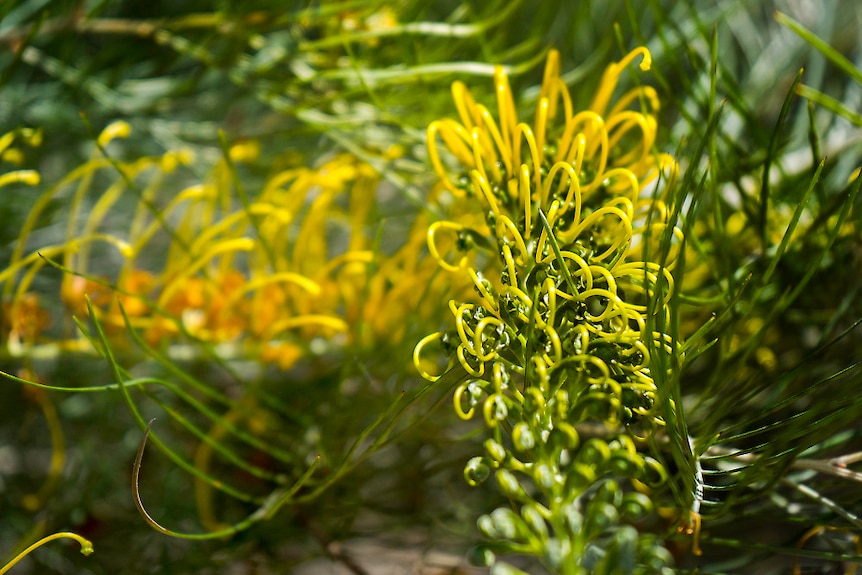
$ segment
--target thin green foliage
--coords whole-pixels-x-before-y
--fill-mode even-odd
[[[2,362],[0,480],[13,502],[0,527],[1,542],[20,540],[3,571],[45,541],[84,534],[101,553],[85,561],[93,572],[120,572],[131,557],[148,557],[152,568],[200,571],[271,562],[286,572],[318,555],[358,573],[384,569],[352,553],[351,538],[375,542],[415,538],[451,553],[455,570],[465,552],[495,573],[805,572],[860,562],[859,473],[860,370],[859,155],[855,98],[862,76],[852,59],[861,22],[841,0],[819,18],[790,6],[785,13],[739,1],[563,3],[383,1],[207,5],[198,1],[160,13],[119,0],[71,8],[26,0],[0,9],[0,187],[0,213],[10,225],[0,252]],[[29,556],[38,569],[71,573],[78,564],[45,550]]]

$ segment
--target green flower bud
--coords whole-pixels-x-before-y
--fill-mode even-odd
[[[653,503],[648,496],[642,493],[636,492],[625,493],[619,506],[620,512],[625,520],[634,522],[640,520],[653,511]]]
[[[471,565],[487,567],[495,563],[495,554],[488,548],[481,546],[475,546],[470,549],[467,554],[467,558]]]
[[[595,470],[598,475],[604,471],[606,462],[610,459],[611,453],[610,449],[604,440],[597,438],[591,438],[582,445],[575,458],[576,462],[590,467]]]
[[[554,486],[560,482],[560,479],[556,470],[552,466],[545,462],[538,462],[533,469],[533,479],[538,487],[547,493],[552,491]]]
[[[464,477],[469,486],[474,487],[484,482],[490,476],[490,468],[482,457],[477,456],[470,459],[467,463],[464,470]]]
[[[512,440],[514,447],[520,451],[530,451],[535,445],[535,438],[529,425],[525,422],[521,422],[514,427],[512,433]]]
[[[493,522],[498,538],[506,539],[512,541],[524,539],[524,532],[526,527],[518,516],[510,508],[498,508],[491,513],[490,518]]]
[[[593,497],[593,501],[599,501],[610,504],[616,507],[620,505],[623,499],[623,493],[618,483],[612,479],[606,479],[599,485]]]
[[[499,469],[496,473],[497,484],[502,494],[520,500],[526,497],[525,491],[513,473],[506,469]]]
[[[491,539],[495,539],[499,538],[497,527],[490,515],[481,515],[477,520],[477,526],[480,532],[485,536]]]
[[[597,537],[607,530],[616,527],[619,523],[619,514],[617,510],[613,505],[600,501],[591,501],[587,508],[585,526],[585,530],[586,538],[591,540]]]
[[[545,519],[535,503],[532,504],[528,503],[521,508],[521,516],[529,528],[541,541],[545,541],[548,537],[548,529]]]
[[[642,475],[644,467],[644,462],[642,457],[636,454],[634,455],[624,450],[620,449],[613,452],[608,463],[610,470],[615,474],[626,477],[637,477]]]
[[[667,473],[661,463],[649,456],[643,456],[644,466],[643,471],[640,476],[636,477],[638,479],[648,486],[652,487],[656,487],[667,481]]]
[[[507,456],[507,451],[503,446],[494,440],[489,438],[484,442],[484,446],[491,459],[496,462],[503,462]]]

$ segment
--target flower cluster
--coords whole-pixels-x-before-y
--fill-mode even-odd
[[[425,350],[437,345],[468,375],[454,392],[455,411],[468,420],[478,411],[490,433],[484,454],[469,460],[464,474],[472,486],[494,474],[499,490],[511,499],[515,510],[503,507],[479,519],[479,529],[493,541],[487,548],[537,556],[556,572],[614,571],[616,565],[639,564],[657,572],[671,561],[660,541],[633,528],[652,513],[652,500],[638,490],[661,484],[667,475],[658,461],[643,452],[641,439],[664,425],[658,406],[658,390],[651,372],[651,350],[659,345],[672,352],[676,342],[653,327],[667,323],[667,302],[674,290],[673,268],[683,234],[670,223],[670,210],[661,198],[677,172],[673,159],[654,150],[658,99],[650,86],[635,87],[610,105],[621,72],[639,55],[642,69],[649,69],[650,54],[640,47],[607,68],[590,107],[576,113],[555,52],[548,57],[532,125],[519,121],[506,74],[499,68],[495,77],[497,116],[474,100],[464,85],[456,82],[452,89],[460,120],[438,120],[428,127],[428,147],[432,163],[455,206],[456,217],[432,224],[428,230],[429,249],[445,271],[471,278],[477,294],[473,301],[449,303],[455,328],[424,337],[413,355],[421,374],[434,381]],[[438,140],[461,167],[447,169]]]
[[[354,349],[373,349],[380,344],[395,345],[415,336],[408,331],[422,321],[404,322],[405,317],[434,313],[418,303],[425,297],[446,298],[453,283],[439,274],[435,260],[424,256],[426,220],[420,214],[401,242],[380,239],[379,173],[347,153],[333,156],[317,167],[299,167],[279,172],[266,179],[258,193],[246,198],[235,192],[237,168],[256,159],[258,147],[251,142],[236,144],[202,181],[187,186],[170,199],[158,196],[170,174],[193,161],[192,153],[182,150],[128,162],[113,161],[99,154],[45,192],[28,217],[4,281],[25,269],[11,304],[20,316],[33,307],[28,291],[37,272],[51,259],[70,271],[62,279],[61,293],[64,303],[79,317],[87,312],[86,295],[108,333],[122,334],[128,326],[140,331],[151,346],[191,340],[222,346],[221,350],[290,368],[315,340]],[[38,218],[53,196],[76,185],[66,240],[25,256],[23,247]],[[123,231],[110,216],[130,191],[140,196],[130,223]],[[107,127],[98,140],[101,149],[130,133],[129,125],[119,122]],[[116,179],[85,211],[86,193],[108,173]],[[95,250],[100,242],[114,247],[121,257]],[[116,271],[111,277],[103,273],[112,260]]]

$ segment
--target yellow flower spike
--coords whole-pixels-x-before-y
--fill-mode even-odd
[[[607,285],[607,290],[615,295],[617,294],[617,283],[614,274],[604,266],[592,265],[589,269],[590,280],[587,289],[591,289],[592,285],[592,277],[601,276]],[[622,274],[617,273],[616,277],[622,276]]]
[[[632,50],[618,62],[612,64],[607,67],[600,81],[598,90],[594,97],[589,109],[600,115],[603,115],[618,83],[620,74],[636,57],[642,56],[640,67],[641,71],[648,71],[651,66],[651,55],[649,51],[646,47],[641,46]]]
[[[104,220],[107,213],[116,202],[126,188],[125,182],[121,179],[118,179],[100,196],[91,210],[86,222],[84,226],[80,232],[74,230],[74,222],[70,222],[67,239],[71,239],[79,235],[87,236],[95,233],[100,223]],[[82,259],[86,264],[86,254]],[[79,270],[83,272],[87,270]]]
[[[605,308],[599,313],[595,314],[591,313],[589,309],[585,312],[585,317],[594,323],[599,323],[626,312],[623,301],[615,294],[606,289],[600,288],[594,288],[579,292],[575,298],[576,301],[587,302],[591,298],[596,298],[600,300],[606,300]]]
[[[17,183],[22,183],[31,186],[37,186],[40,182],[40,177],[39,173],[33,170],[15,170],[17,171],[8,172],[0,176],[0,188]]]
[[[4,575],[6,573],[26,556],[41,546],[51,541],[62,538],[68,538],[76,541],[81,545],[81,554],[88,556],[93,553],[94,549],[90,541],[72,532],[58,532],[41,539],[28,547],[4,566],[0,567],[0,575]]]
[[[344,253],[329,260],[323,270],[325,276],[331,275],[341,266],[347,267],[353,270],[357,269],[354,264],[362,264],[360,269],[365,270],[369,264],[374,263],[375,253],[369,250],[355,250]]]
[[[673,275],[670,269],[655,262],[638,262],[623,263],[614,269],[615,275],[626,288],[636,291],[640,293],[645,293],[644,282],[655,286],[658,282],[658,277],[655,272],[661,272],[667,284],[663,303],[668,304],[673,295],[675,286]],[[631,278],[639,281],[632,282],[625,278]],[[634,304],[626,304],[629,305],[634,307]]]
[[[126,122],[122,120],[118,120],[107,125],[97,138],[97,142],[100,147],[107,147],[108,144],[117,138],[124,139],[129,137],[131,133],[131,126]]]
[[[227,241],[234,234],[233,230],[240,224],[248,223],[248,214],[243,210],[227,215],[214,224],[204,227],[192,240],[186,248],[181,251],[182,255],[174,261],[174,266],[180,270],[184,270],[190,261],[194,260],[197,254],[203,253],[207,247],[220,241]],[[218,238],[222,235],[222,239]]]
[[[108,212],[127,188],[127,179],[133,179],[145,170],[157,164],[156,160],[146,157],[127,164],[118,164],[117,168],[122,171],[125,177],[117,177],[109,187],[99,198],[86,218],[86,222],[81,230],[77,229],[84,199],[90,188],[96,171],[87,172],[82,175],[72,200],[69,217],[67,219],[66,240],[70,242],[81,236],[86,236],[95,234],[98,227],[105,218]],[[80,252],[70,252],[65,254],[63,263],[65,267],[84,273],[88,273],[89,255],[89,246],[85,246]],[[105,132],[118,132],[122,135],[124,131],[121,126],[115,130],[110,130],[106,128]],[[134,249],[130,247],[130,252],[134,254]],[[146,189],[143,195],[147,196]]]

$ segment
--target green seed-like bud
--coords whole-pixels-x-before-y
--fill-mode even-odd
[[[485,448],[491,459],[496,462],[502,462],[506,459],[507,455],[506,449],[500,444],[494,440],[489,438],[484,443]]]
[[[599,501],[592,501],[587,508],[585,526],[585,530],[587,539],[592,539],[598,536],[606,530],[615,527],[619,524],[619,514],[617,510],[613,505]]]
[[[523,506],[521,510],[521,515],[528,527],[541,541],[545,541],[548,537],[548,532],[547,525],[544,518],[541,513],[537,508],[536,504],[532,504],[528,503]]]
[[[538,462],[533,469],[533,478],[537,486],[545,492],[551,492],[553,488],[558,482],[557,474],[553,467],[547,463],[543,462]]]
[[[485,536],[491,539],[497,539],[499,536],[496,525],[490,515],[481,515],[477,520],[477,526],[480,532]]]
[[[527,423],[521,422],[514,427],[512,433],[512,439],[514,447],[520,451],[530,451],[535,445],[535,438],[531,429]]]
[[[470,563],[475,566],[481,566],[486,567],[495,563],[495,556],[493,552],[485,547],[481,546],[475,546],[469,550],[467,556]]]
[[[514,474],[506,469],[499,469],[496,473],[497,484],[502,494],[517,499],[521,499],[525,498],[525,492]]]
[[[620,505],[623,498],[623,494],[617,482],[612,479],[607,479],[599,485],[593,498],[593,501],[601,501],[612,505],[616,507]]]
[[[652,511],[653,507],[652,502],[648,496],[642,493],[636,492],[631,492],[625,494],[619,507],[619,509],[624,519],[628,521],[637,521],[643,518]]]
[[[464,477],[467,483],[471,486],[476,486],[484,482],[490,476],[490,468],[482,457],[477,456],[470,459],[467,463],[464,470]]]
[[[523,530],[524,526],[521,519],[509,508],[498,508],[491,513],[490,517],[494,524],[498,537],[510,540],[519,540],[523,539]]]

